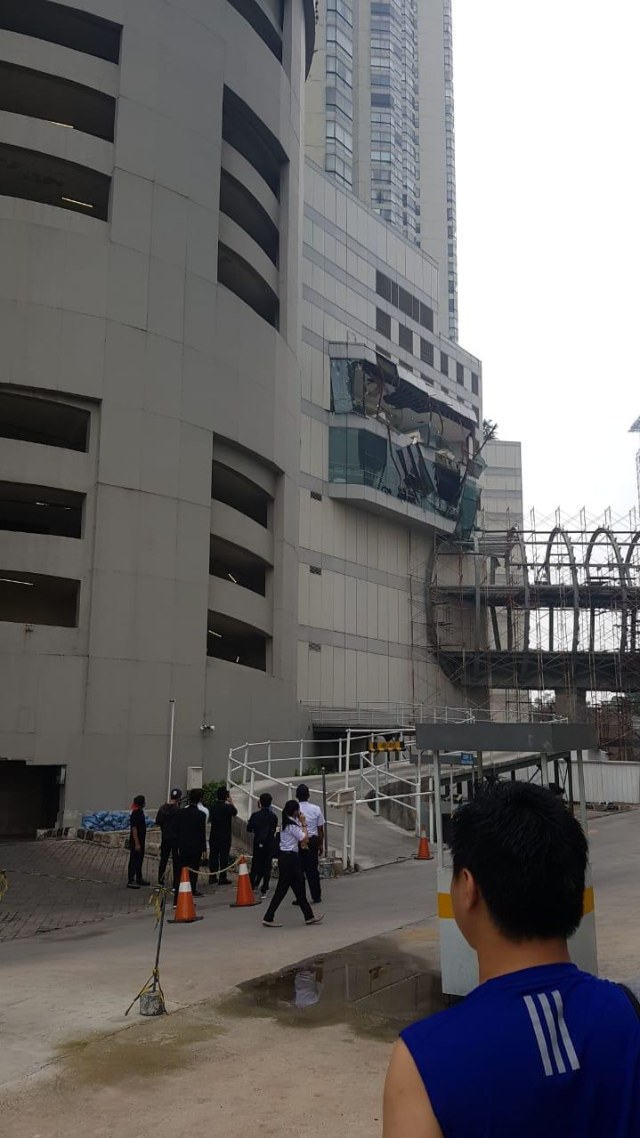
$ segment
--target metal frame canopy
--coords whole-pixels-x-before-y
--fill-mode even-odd
[[[450,857],[444,841],[443,792],[449,783],[451,797],[445,806],[453,810],[453,783],[468,782],[468,792],[472,793],[473,774],[454,761],[455,771],[451,766],[453,756],[463,752],[477,754],[477,776],[481,775],[483,754],[490,753],[492,774],[515,779],[517,771],[523,771],[526,779],[528,768],[538,768],[543,785],[549,787],[549,759],[566,759],[570,788],[574,754],[577,771],[578,805],[583,829],[587,832],[586,798],[583,765],[583,751],[597,746],[597,732],[590,724],[548,721],[539,723],[480,722],[452,723],[422,723],[416,725],[416,746],[419,752],[433,753],[434,796],[437,854],[437,904],[439,923],[442,987],[444,994],[465,995],[478,984],[477,958],[455,923],[450,895],[452,872]],[[582,923],[569,944],[572,959],[584,970],[595,973],[597,969],[594,900],[590,876],[585,889]],[[503,759],[492,758],[496,752],[506,753]],[[573,809],[573,792],[571,788],[569,808]],[[450,769],[444,773],[442,763],[448,763]]]
[[[494,751],[515,752],[520,751],[537,752],[550,755],[566,751],[588,750],[599,746],[596,729],[588,724],[550,721],[539,723],[480,722],[472,723],[424,723],[416,725],[416,747],[422,751]]]

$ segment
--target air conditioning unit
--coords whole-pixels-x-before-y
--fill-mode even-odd
[[[194,789],[200,789],[203,785],[203,768],[200,766],[187,766],[187,791]]]

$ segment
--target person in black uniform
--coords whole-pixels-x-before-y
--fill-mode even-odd
[[[272,795],[266,792],[259,797],[260,809],[252,814],[247,825],[247,832],[253,834],[253,848],[251,874],[251,883],[254,890],[261,881],[261,896],[264,897],[268,891],[274,850],[274,839],[277,826],[277,816],[272,809]]]
[[[216,798],[211,809],[210,852],[209,866],[210,870],[210,883],[212,883],[212,876],[218,871],[226,869],[230,863],[230,854],[232,830],[232,820],[237,814],[237,810],[231,800],[230,794],[226,787],[220,787],[216,792]],[[226,873],[221,873],[218,879],[219,885],[228,885],[232,884],[227,877]]]
[[[145,849],[147,824],[144,809],[147,801],[143,795],[138,795],[133,800],[130,818],[130,855],[128,867],[128,888],[136,889],[151,884],[144,880],[142,874]]]
[[[179,788],[173,788],[171,792],[168,802],[163,804],[157,812],[156,823],[161,829],[161,844],[158,871],[158,884],[163,885],[169,857],[172,857],[174,884],[175,888],[179,878],[179,859],[176,832],[176,824],[182,793]]]
[[[204,813],[199,809],[199,791],[195,789],[189,792],[189,805],[183,810],[179,810],[176,817],[176,836],[178,848],[180,870],[186,866],[189,870],[192,891],[195,897],[203,895],[197,890],[198,878],[198,872],[202,856],[206,851],[206,822]],[[174,890],[174,905],[177,904],[179,873]]]

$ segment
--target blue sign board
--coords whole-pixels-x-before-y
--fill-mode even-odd
[[[470,753],[461,753],[460,760],[460,765],[467,767],[473,767],[475,763],[475,756]]]

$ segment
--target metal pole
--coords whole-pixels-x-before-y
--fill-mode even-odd
[[[242,778],[243,783],[248,781],[249,775],[249,744],[246,742],[244,750],[244,757],[243,780]]]
[[[255,794],[254,795],[255,779],[255,771],[253,768],[251,771],[250,783],[249,796],[249,815],[253,814],[253,806]]]
[[[272,745],[270,740],[267,745],[267,768],[268,778],[271,779],[272,775]]]
[[[169,700],[169,737],[168,760],[168,771],[167,800],[169,798],[172,787],[173,752],[174,748],[175,718],[175,712],[176,702],[173,698]]]
[[[434,790],[435,800],[436,840],[438,851],[438,864],[440,868],[444,868],[444,854],[443,831],[442,808],[442,802],[440,790],[441,773],[440,760],[440,753],[437,749],[434,753],[434,776],[435,786]]]
[[[354,800],[351,823],[351,858],[352,868],[355,872],[356,864],[356,822],[357,808]]]
[[[165,919],[167,893],[163,890],[161,902],[161,909],[159,923],[159,927],[153,977],[153,983],[152,990],[156,991],[158,980],[158,973],[162,939]]]
[[[578,781],[580,805],[580,819],[585,835],[587,835],[588,831],[586,800],[586,793],[583,762],[583,751],[579,749],[576,753],[578,774]]]
[[[548,789],[549,787],[548,760],[548,756],[545,754],[540,754],[540,764],[542,783],[543,786]]]
[[[346,750],[345,773],[345,788],[347,788],[349,783],[350,760],[351,752],[351,727],[347,731]]]
[[[380,815],[380,782],[379,777],[380,769],[376,763],[374,770],[375,770],[375,793],[376,797],[375,802],[375,815],[379,817]]]
[[[339,743],[339,758],[338,773],[342,775],[343,757],[343,741],[341,736],[338,741]]]
[[[434,780],[432,775],[429,780],[429,840],[432,845],[435,839],[434,832]]]
[[[300,742],[299,767],[299,774],[302,779],[304,772],[304,741],[302,738]]]
[[[359,756],[359,779],[358,794],[358,798],[363,798],[363,753],[364,752],[360,751]]]
[[[329,857],[328,838],[328,825],[327,814],[328,810],[327,805],[327,794],[326,771],[324,765],[322,768],[322,787],[323,809],[323,813],[325,820],[324,835],[324,856]],[[320,854],[322,857],[323,851],[321,848]]]
[[[233,756],[233,752],[231,748],[230,748],[228,760],[227,771],[227,786],[230,786],[232,782],[232,772]]]
[[[571,751],[566,761],[567,769],[567,778],[569,794],[569,805],[572,815],[574,812],[574,804],[575,806],[574,797],[573,774],[572,756]]]
[[[421,793],[422,771],[422,752],[418,750],[417,757],[416,803],[415,801],[416,812],[416,835],[420,837],[421,823]]]
[[[349,814],[348,809],[345,808],[343,815],[343,873],[348,868],[348,830]]]

